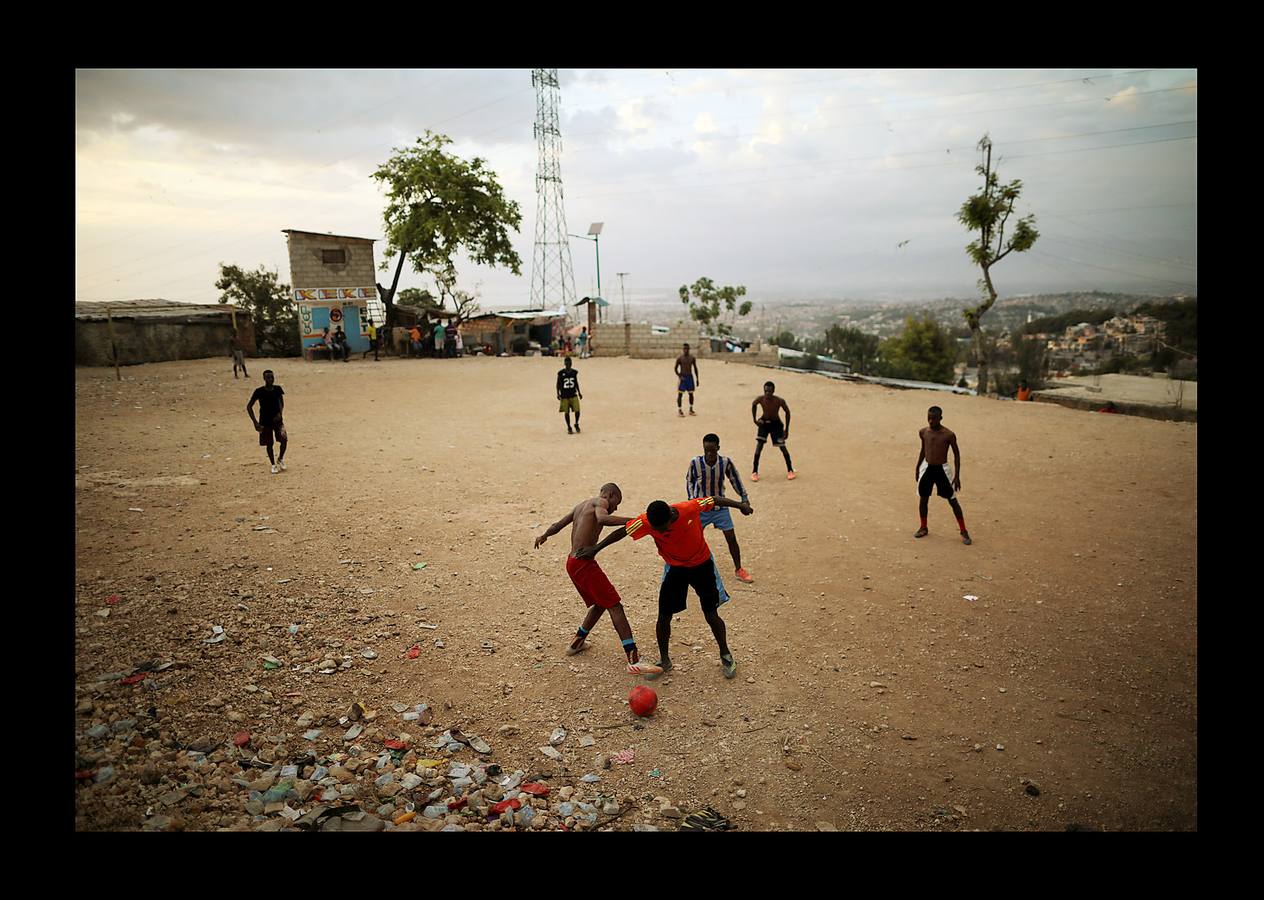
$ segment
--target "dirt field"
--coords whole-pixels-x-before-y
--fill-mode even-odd
[[[703,360],[696,418],[677,418],[670,360],[580,360],[584,433],[568,437],[554,398],[555,359],[476,359],[333,363],[251,360],[252,381],[233,381],[229,359],[157,364],[76,372],[76,641],[77,829],[276,829],[286,820],[247,812],[246,780],[309,749],[318,760],[352,746],[338,721],[357,700],[376,714],[359,740],[369,761],[400,731],[424,759],[437,734],[453,727],[486,739],[492,753],[456,755],[544,777],[554,790],[596,772],[602,799],[620,806],[599,828],[677,827],[660,809],[714,807],[742,830],[1065,830],[1188,830],[1197,829],[1196,425],[842,383],[814,376]],[[734,600],[722,607],[739,674],[728,682],[694,596],[673,627],[674,673],[657,682],[657,714],[637,721],[625,703],[633,685],[608,618],[598,624],[588,653],[563,656],[584,609],[563,569],[568,532],[535,551],[532,539],[607,479],[621,484],[630,516],[654,499],[683,500],[686,463],[713,429],[748,480],[754,435],[748,407],[769,376],[794,410],[789,448],[801,477],[787,483],[781,456],[770,446],[751,494],[754,516],[734,516],[751,586],[736,581],[722,536],[706,532]],[[929,404],[941,405],[963,453],[961,501],[974,546],[962,546],[946,502],[932,496],[929,537],[915,541],[917,433]],[[640,646],[651,660],[660,561],[650,541],[621,541],[600,558],[622,596]],[[289,471],[273,476],[243,408],[268,363],[286,392]],[[404,722],[392,704],[432,706],[431,725]],[[118,680],[146,662],[175,662],[134,685]],[[556,762],[540,751],[558,725],[568,730]],[[632,748],[635,761],[603,769],[599,755]],[[323,735],[304,740],[301,713]],[[230,740],[244,729],[253,743],[240,751]],[[564,823],[545,809],[536,828]],[[205,742],[205,763],[187,755]],[[215,624],[228,636],[208,645]]]

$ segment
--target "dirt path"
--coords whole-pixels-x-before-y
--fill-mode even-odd
[[[580,362],[584,433],[568,437],[553,398],[553,359],[482,359],[271,364],[286,392],[290,470],[272,477],[243,408],[265,364],[251,360],[252,382],[234,381],[224,359],[125,368],[121,385],[109,369],[76,370],[77,748],[82,769],[114,768],[114,778],[78,787],[78,829],[134,829],[159,811],[186,829],[252,828],[229,744],[199,768],[173,749],[247,730],[295,748],[295,719],[307,709],[325,724],[316,755],[344,747],[337,719],[358,699],[377,712],[377,737],[404,729],[391,702],[434,706],[433,732],[453,727],[485,737],[501,767],[575,777],[596,770],[598,754],[634,748],[636,762],[602,771],[602,790],[630,809],[613,827],[668,826],[654,798],[719,809],[744,830],[837,829],[1196,829],[1196,425],[841,383],[806,374],[702,361],[697,418],[676,417],[671,362],[597,358]],[[655,685],[661,702],[654,718],[632,724],[618,642],[607,620],[596,626],[594,649],[574,659],[561,655],[584,611],[564,571],[565,532],[535,552],[532,538],[607,479],[622,485],[628,515],[655,499],[683,500],[685,465],[711,430],[748,475],[754,434],[748,406],[769,376],[794,410],[790,447],[800,479],[787,483],[780,454],[769,448],[751,492],[754,516],[734,518],[752,585],[737,583],[722,536],[707,532],[734,601],[721,608],[739,666],[736,680],[722,679],[714,643],[693,598],[673,629],[675,672]],[[963,450],[962,504],[975,545],[961,545],[947,503],[932,497],[929,538],[915,542],[917,432],[931,403],[940,405]],[[622,595],[640,645],[651,654],[660,562],[650,542],[624,541],[604,553],[601,562]],[[100,677],[153,659],[180,663],[133,686]],[[537,750],[559,724],[571,731],[555,764]],[[328,656],[350,665],[326,676],[310,670]],[[206,645],[215,624],[229,637]],[[265,654],[284,664],[265,672]]]

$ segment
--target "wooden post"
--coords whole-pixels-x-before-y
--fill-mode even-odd
[[[110,340],[113,359],[116,372],[116,380],[121,381],[121,376],[119,368],[117,349],[114,330],[112,322],[112,316],[110,308],[107,305],[107,329]]]
[[[231,303],[229,306],[232,324],[232,328],[235,332],[237,329],[237,325],[235,305]]]

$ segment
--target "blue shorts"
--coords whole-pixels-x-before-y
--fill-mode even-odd
[[[691,392],[695,390],[694,380],[692,375],[685,376],[681,376],[679,381],[678,392]]]
[[[732,531],[734,528],[729,508],[723,507],[702,512],[700,515],[700,520],[702,528],[711,525],[722,531]]]

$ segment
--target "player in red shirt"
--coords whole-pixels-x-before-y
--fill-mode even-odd
[[[591,559],[603,549],[629,535],[638,540],[648,535],[652,537],[666,565],[660,587],[656,636],[661,658],[655,665],[668,672],[672,667],[669,651],[672,615],[685,611],[689,586],[693,587],[719,648],[724,677],[733,678],[736,672],[736,663],[727,644],[725,624],[718,614],[718,606],[728,598],[703,533],[701,514],[718,506],[739,509],[745,516],[754,512],[748,501],[739,502],[717,497],[703,497],[673,504],[658,500],[649,505],[646,512],[632,519],[596,546],[584,547],[573,554],[580,559]]]

